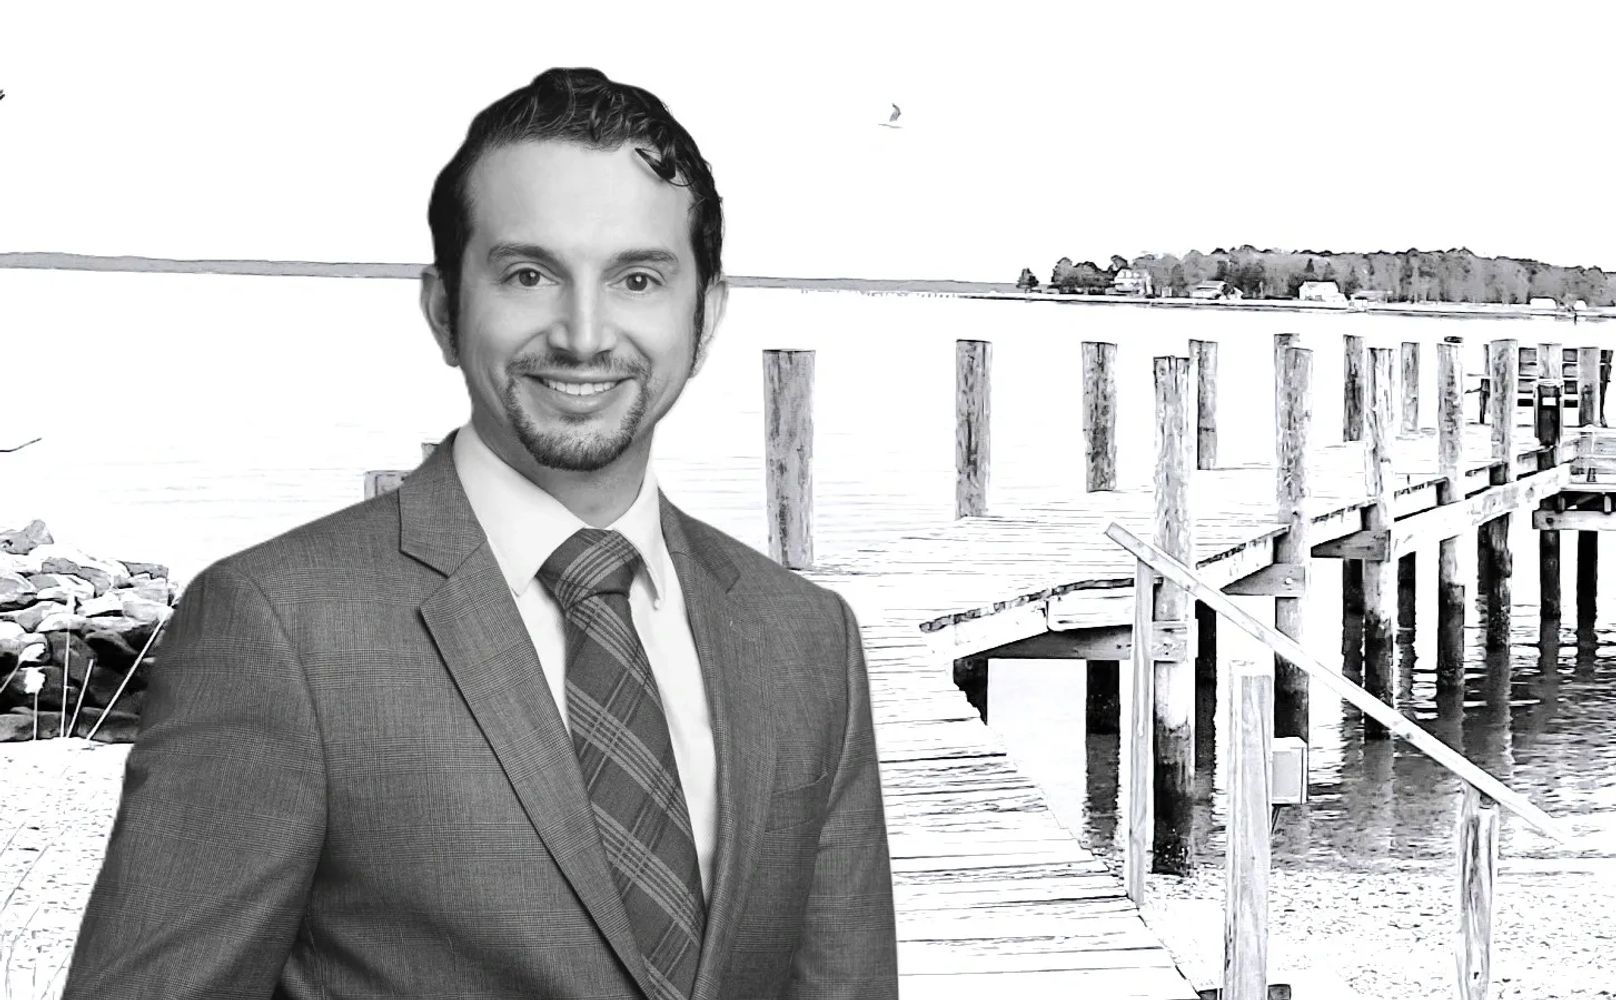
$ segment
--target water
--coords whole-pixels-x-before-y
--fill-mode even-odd
[[[183,579],[217,558],[358,500],[365,469],[413,467],[422,441],[436,441],[467,415],[460,373],[444,366],[416,308],[416,288],[408,281],[0,271],[0,326],[8,389],[0,409],[0,446],[42,436],[41,443],[0,459],[0,526],[44,517],[58,539],[99,555],[167,563]],[[1315,439],[1340,440],[1341,334],[1363,333],[1372,347],[1464,335],[1466,368],[1477,371],[1487,338],[1610,346],[1616,327],[1527,319],[1436,319],[1337,313],[1259,313],[737,289],[710,359],[658,433],[656,463],[666,490],[681,505],[759,549],[764,548],[761,349],[816,349],[815,421],[816,553],[828,562],[852,546],[859,515],[875,506],[925,525],[952,518],[954,338],[993,341],[991,505],[1070,495],[1083,489],[1080,341],[1093,338],[1119,344],[1119,476],[1144,481],[1151,467],[1151,356],[1184,353],[1189,337],[1220,341],[1220,458],[1225,464],[1265,460],[1272,451],[1271,334],[1296,331],[1314,352]],[[1565,544],[1565,646],[1553,671],[1540,672],[1534,534],[1516,518],[1515,639],[1506,665],[1485,663],[1474,610],[1470,686],[1462,717],[1435,714],[1435,628],[1420,629],[1400,657],[1409,668],[1402,707],[1582,835],[1574,849],[1560,848],[1506,817],[1502,846],[1507,857],[1616,859],[1616,749],[1606,735],[1616,723],[1616,639],[1607,627],[1577,635],[1572,585],[1576,547]],[[1314,694],[1310,806],[1284,819],[1275,857],[1337,867],[1449,861],[1458,781],[1399,741],[1364,741],[1336,700]],[[1066,662],[996,664],[992,716],[1025,771],[1043,784],[1058,818],[1100,852],[1116,850],[1115,737],[1072,738],[1083,722],[1082,672]],[[1197,843],[1211,863],[1222,853],[1222,744],[1215,733],[1205,752]],[[1319,563],[1306,640],[1330,662],[1340,649],[1339,573]],[[1434,622],[1434,553],[1421,554],[1419,621]],[[1616,552],[1603,564],[1599,622],[1615,621]],[[1261,649],[1225,627],[1219,656],[1263,656]],[[1433,421],[1435,350],[1423,355],[1424,422]],[[1268,601],[1241,599],[1262,618]]]

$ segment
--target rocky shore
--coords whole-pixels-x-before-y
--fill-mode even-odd
[[[36,520],[21,529],[0,531],[0,743],[74,735],[112,744],[134,741],[148,673],[153,666],[152,639],[171,614],[179,591],[164,565],[95,557],[54,540],[44,522]]]

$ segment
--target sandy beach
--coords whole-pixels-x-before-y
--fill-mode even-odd
[[[1454,875],[1447,865],[1368,872],[1275,869],[1270,882],[1270,981],[1290,984],[1298,1000],[1407,1000],[1453,997]],[[111,828],[129,746],[91,744],[76,738],[0,745],[0,763],[10,815],[0,838],[16,837],[0,857],[0,887],[19,886],[0,916],[0,966],[8,960],[6,997],[56,997],[61,983],[45,988],[69,952]],[[1607,859],[1538,861],[1503,857],[1496,886],[1492,997],[1502,1000],[1589,1000],[1616,997],[1616,875]],[[1187,879],[1151,876],[1145,920],[1168,943],[1185,974],[1200,988],[1214,981],[1221,963],[1223,873],[1206,869]]]

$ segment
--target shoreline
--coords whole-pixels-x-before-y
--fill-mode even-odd
[[[1062,294],[1043,290],[1021,290],[1010,282],[984,282],[950,279],[819,278],[728,275],[732,287],[741,288],[960,298],[1084,305],[1255,312],[1378,314],[1396,316],[1495,319],[1531,318],[1578,322],[1616,320],[1616,307],[1589,308],[1577,311],[1490,303],[1446,302],[1329,303],[1284,299],[1203,300],[1187,298],[1148,298],[1114,295]],[[425,263],[284,261],[237,259],[186,259],[28,251],[0,253],[0,270],[57,270],[66,271],[417,280]]]

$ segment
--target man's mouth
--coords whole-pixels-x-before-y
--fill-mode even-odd
[[[548,378],[539,378],[538,381],[555,391],[574,396],[585,397],[593,396],[610,390],[618,385],[623,380],[601,381],[593,382],[565,381]]]

